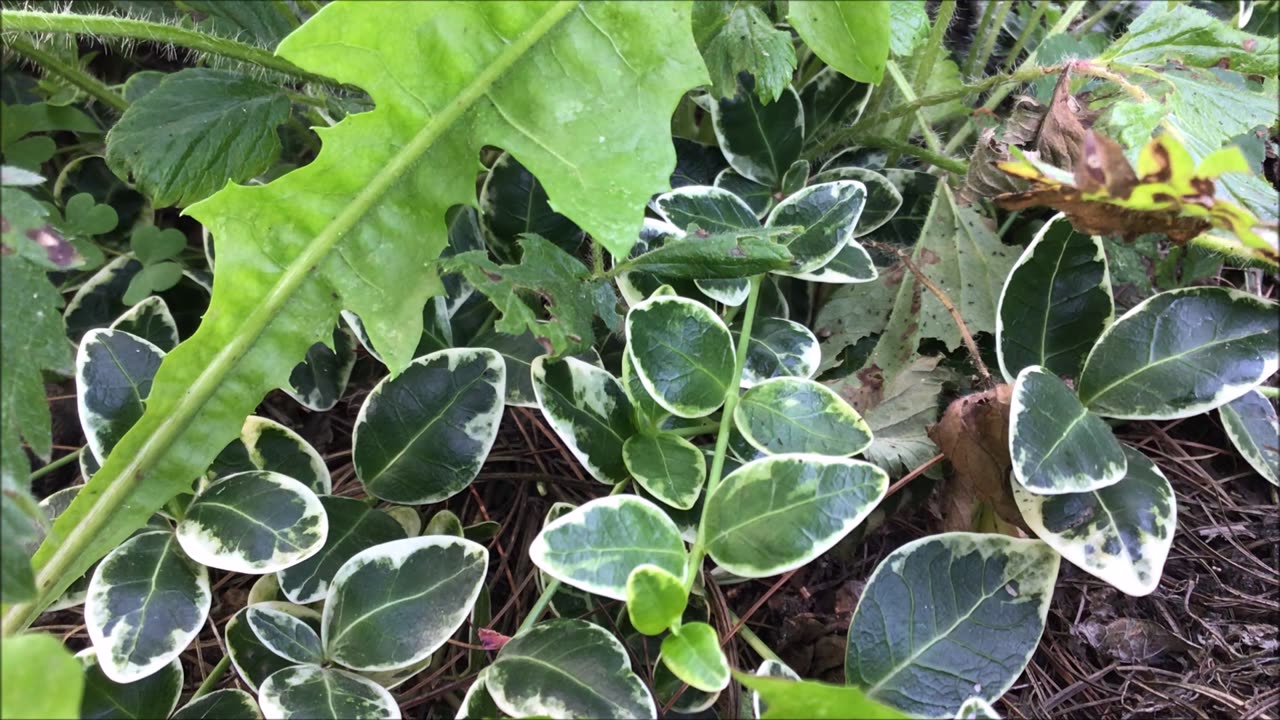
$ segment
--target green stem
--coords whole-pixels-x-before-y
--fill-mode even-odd
[[[911,102],[927,90],[929,80],[938,56],[940,55],[945,34],[952,20],[956,7],[956,0],[944,0],[939,7],[935,22],[932,27],[915,74],[913,87],[914,95],[906,99]],[[911,121],[904,121],[895,135],[904,142],[910,137],[912,126]]]
[[[988,9],[996,6],[995,16],[990,25],[983,25],[985,32],[982,36],[984,40],[980,54],[976,57],[974,62],[968,67],[968,76],[983,72],[994,49],[995,44],[1003,29],[1004,23],[1013,5],[1013,0],[996,0],[988,4]]]
[[[918,158],[934,166],[956,175],[963,176],[968,172],[968,162],[950,157],[919,146],[885,137],[869,136],[861,136],[858,141],[863,146],[890,150]]]
[[[1268,386],[1259,386],[1257,389],[1259,393],[1268,398],[1275,399],[1280,398],[1280,387]]]
[[[772,660],[781,664],[785,664],[778,655],[761,640],[758,635],[742,622],[739,616],[731,610],[728,610],[728,619],[733,626],[738,626],[737,634],[764,660]]]
[[[721,426],[719,421],[714,423],[705,423],[690,427],[678,428],[664,431],[664,432],[682,437],[691,437],[709,433],[714,431],[718,431]]]
[[[1051,5],[1047,2],[1040,2],[1036,6],[1032,14],[1001,67],[1002,71],[1008,71],[1016,60],[1018,56],[1026,46],[1031,37],[1040,26],[1044,17]]]
[[[29,478],[29,482],[34,481],[59,469],[78,460],[81,454],[85,451],[86,447],[82,447],[77,450],[53,461],[32,472]]]
[[[305,71],[266,50],[244,43],[162,23],[117,16],[3,9],[0,13],[0,21],[6,33],[18,32],[78,34],[100,37],[124,38],[172,45],[244,62],[310,82],[333,86],[338,84],[331,79]]]
[[[516,632],[517,636],[525,632],[531,628],[536,624],[537,620],[546,609],[554,595],[561,585],[561,580],[553,579],[547,583],[534,605],[519,626]]]
[[[38,48],[23,37],[14,35],[3,35],[3,42],[16,52],[32,61],[48,73],[56,74],[83,91],[119,112],[124,112],[129,106],[129,102],[104,83],[78,67]]]
[[[338,244],[447,131],[520,59],[559,22],[580,7],[576,1],[563,0],[540,16],[526,32],[506,45],[500,55],[421,128],[287,266],[254,311],[242,320],[237,334],[215,354],[177,402],[165,422],[143,440],[135,453],[114,462],[109,458],[100,474],[102,491],[78,525],[43,557],[36,579],[37,600],[13,605],[4,616],[3,635],[10,635],[29,625],[54,598],[80,574],[70,572],[111,518],[169,451],[180,435],[204,409],[271,324]]]
[[[730,430],[733,425],[734,410],[739,400],[739,389],[764,275],[757,275],[750,278],[750,289],[742,320],[742,327],[736,350],[734,370],[726,395],[722,411],[712,464],[703,497],[710,497],[721,480],[727,452]],[[705,528],[705,512],[700,519],[696,541],[691,550],[690,563],[685,586],[686,594],[691,591],[706,553]]]
[[[188,702],[190,702],[200,698],[212,691],[230,666],[230,654],[223,656],[198,688],[194,693]],[[744,625],[743,631],[747,630]]]
[[[975,33],[975,40],[971,45],[962,69],[965,78],[974,76],[974,70],[980,48],[987,35],[992,33],[991,21],[993,14],[997,12],[998,6],[1004,4],[999,0],[994,0],[987,3],[978,25],[978,29]]]
[[[1121,4],[1122,0],[1109,0],[1108,2],[1104,2],[1098,11],[1084,20],[1071,34],[1075,38],[1079,38],[1089,31],[1094,25],[1105,17],[1116,7]]]
[[[1065,32],[1072,22],[1084,9],[1087,0],[1073,0],[1063,14],[1046,35],[1046,39]],[[1011,76],[1016,77],[1025,76],[1025,80],[1034,79],[1034,75],[1027,74],[1037,70],[1044,74],[1050,74],[1061,70],[1061,66],[1036,68],[1038,48],[1031,53]],[[961,127],[944,149],[947,154],[954,154],[966,141],[975,128],[974,124],[970,122]],[[982,107],[987,110],[993,110],[1015,89],[1016,84],[995,90]]]
[[[907,102],[913,102],[918,99],[910,84],[906,79],[895,60],[888,60],[886,67],[887,72]],[[919,124],[927,146],[935,153],[941,154],[941,144],[923,114],[923,108],[918,108],[915,112],[916,120]],[[905,125],[907,131],[901,139],[905,143],[914,125],[908,121]],[[897,163],[897,150],[889,159],[889,166]]]

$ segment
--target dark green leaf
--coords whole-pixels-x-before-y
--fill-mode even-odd
[[[748,81],[735,96],[712,101],[711,108],[714,127],[721,149],[733,169],[746,178],[771,188],[776,188],[787,170],[800,155],[803,142],[805,120],[798,93],[788,86],[773,103],[763,104],[751,90],[755,86]]]
[[[76,357],[77,405],[88,447],[99,463],[103,462],[122,436],[134,425],[144,412],[144,403],[150,392],[151,383],[164,355],[160,349],[148,342],[123,331],[115,330],[91,330],[82,340]]]
[[[213,691],[188,703],[170,716],[170,720],[261,720],[262,715],[253,696],[240,689],[224,689]]]
[[[323,652],[319,635],[304,621],[289,613],[269,608],[261,604],[248,606],[245,616],[250,628],[265,647],[281,657],[299,664],[321,664],[324,660]]]
[[[739,72],[746,71],[755,78],[755,91],[761,102],[770,103],[777,99],[789,83],[796,64],[796,57],[791,38],[787,32],[777,29],[762,8],[753,3],[715,0],[693,4],[693,28],[695,40],[711,75],[712,84],[717,96],[722,97],[736,93]]]
[[[1246,461],[1261,475],[1274,485],[1280,485],[1280,451],[1277,447],[1280,425],[1273,403],[1257,391],[1252,391],[1220,407],[1219,411],[1224,430]]]
[[[546,191],[534,176],[508,153],[503,153],[490,169],[480,193],[480,205],[482,226],[491,247],[503,258],[513,260],[519,257],[517,242],[524,234],[534,234],[550,241],[566,252],[573,253],[582,242],[583,233],[574,223],[551,208]]]
[[[281,591],[293,602],[301,604],[314,603],[328,596],[332,580],[342,565],[357,553],[377,545],[406,537],[406,529],[384,512],[372,508],[363,501],[341,497],[323,496],[319,498],[328,519],[329,529],[324,545],[316,554],[277,573]]]
[[[239,677],[253,692],[257,692],[262,683],[272,674],[295,664],[277,655],[266,647],[250,627],[246,618],[248,606],[237,612],[226,624],[223,633],[228,653]],[[274,601],[263,601],[252,604],[292,615],[304,621],[313,630],[319,633],[321,626],[321,616],[315,610],[286,602]]]
[[[80,706],[80,719],[85,720],[112,720],[130,718],[167,718],[176,706],[183,688],[184,674],[181,663],[177,658],[162,666],[159,671],[144,678],[125,684],[115,682],[104,673],[93,654],[93,650],[86,650],[78,655],[86,665],[84,680],[84,691]]]
[[[771,212],[766,222],[766,227],[798,226],[804,228],[800,234],[785,242],[793,257],[791,268],[779,274],[791,275],[812,272],[825,265],[853,240],[855,229],[866,202],[866,188],[861,182],[842,180],[809,186],[779,203]],[[874,269],[867,257],[865,276],[874,277]]]
[[[339,669],[323,668],[311,665],[300,665],[279,670],[263,682],[258,693],[258,701],[266,718],[311,718],[328,720],[401,718],[399,707],[392,695],[378,684],[364,677]]]
[[[311,411],[324,412],[330,410],[335,406],[345,391],[355,360],[356,339],[353,332],[339,325],[334,329],[331,346],[324,343],[316,343],[307,351],[306,359],[295,367],[290,375],[288,387],[282,389],[288,394]]]
[[[570,451],[596,480],[615,485],[629,478],[623,455],[624,442],[636,431],[630,402],[620,382],[605,370],[573,358],[552,360],[544,356],[534,360],[531,372],[536,397],[545,418]]]
[[[805,118],[805,149],[811,149],[833,132],[858,120],[867,104],[873,85],[852,80],[832,68],[826,68],[816,74],[799,91]],[[916,3],[901,3],[908,5]]]
[[[176,347],[179,341],[177,325],[164,299],[158,296],[149,296],[112,322],[110,329],[128,333],[152,344],[162,352],[166,353]]]
[[[740,385],[744,388],[749,388],[771,378],[780,377],[810,378],[816,373],[821,360],[820,349],[817,339],[809,329],[798,323],[780,318],[757,318],[753,325]],[[731,329],[735,345],[740,341],[740,328],[736,327]]]
[[[324,460],[314,448],[295,432],[277,422],[257,416],[249,416],[242,425],[240,437],[222,450],[206,474],[215,479],[247,471],[263,470],[281,474],[300,482],[318,495],[329,494],[332,489],[332,480]]]

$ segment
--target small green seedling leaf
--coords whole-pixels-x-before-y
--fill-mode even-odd
[[[727,659],[721,649],[715,629],[706,623],[695,622],[681,625],[664,638],[661,645],[661,662],[677,677],[691,686],[705,692],[718,692],[727,687],[730,679],[730,670]]]
[[[174,228],[166,228],[162,229],[153,225],[144,225],[133,232],[130,241],[130,246],[136,258],[145,265],[149,265],[159,262],[176,258],[186,246],[187,240],[185,235],[181,231]]]
[[[1029,529],[1070,562],[1130,595],[1146,596],[1156,588],[1176,530],[1176,501],[1171,485],[1155,464],[1139,451],[1123,447],[1128,470],[1120,482],[1089,492],[1060,495],[1034,494],[1013,483],[1013,496]]]
[[[498,352],[485,348],[455,348],[432,353],[414,361],[402,374],[381,381],[368,395],[357,418],[353,435],[353,458],[358,476],[371,495],[390,502],[415,505],[442,501],[462,491],[476,478],[495,440],[502,415],[506,381],[506,366]]]
[[[603,483],[616,484],[629,478],[623,455],[624,442],[636,431],[631,403],[620,382],[605,370],[572,357],[554,360],[544,356],[534,360],[531,367],[531,375],[536,398],[548,423],[570,451],[593,477]]]
[[[325,541],[329,528],[324,508],[313,491],[295,479],[271,471],[247,471],[218,479],[196,495],[177,527],[176,536],[186,554],[204,565],[229,571],[253,574],[272,573],[303,561],[319,552]]]
[[[117,443],[143,414],[145,400],[149,395],[152,381],[165,354],[152,343],[123,331],[98,329],[88,332],[81,342],[76,358],[77,404],[81,423],[89,450],[100,464]]]
[[[457,537],[464,537],[464,529],[460,519],[451,510],[443,509],[434,514],[428,522],[422,534],[427,535],[441,535]]]
[[[651,298],[633,307],[628,314],[626,324],[627,350],[641,383],[656,403],[679,418],[698,418],[711,413],[723,404],[732,383],[734,368],[734,344],[728,328],[717,315],[701,303],[680,297],[661,296]]]
[[[251,605],[238,611],[226,624],[223,634],[229,656],[238,676],[255,694],[263,682],[275,672],[294,665],[294,663],[276,654],[265,646],[246,620],[249,607],[261,607],[288,614],[306,623],[314,632],[319,633],[321,625],[321,617],[318,612],[309,608],[282,601],[264,601],[256,602],[251,598]],[[262,576],[267,579],[273,576]]]
[[[182,266],[175,262],[163,261],[158,263],[142,267],[131,279],[121,298],[125,304],[130,305],[140,302],[148,296],[155,293],[161,293],[174,287],[183,277],[183,271]]]
[[[259,604],[250,606],[246,609],[245,618],[250,628],[258,639],[267,649],[285,659],[300,664],[320,664],[325,660],[319,636],[312,627],[294,615]]]
[[[541,623],[514,637],[504,646],[493,663],[485,672],[485,682],[489,695],[501,711],[514,717],[625,718],[647,719],[657,717],[657,708],[642,680],[632,671],[628,654],[619,640],[603,628],[582,620],[557,619]]]
[[[668,628],[678,624],[684,612],[688,598],[682,582],[678,577],[657,566],[648,564],[635,567],[626,580],[626,601],[629,618],[633,627],[643,634],[651,636],[659,635]]]
[[[740,387],[747,389],[772,378],[781,377],[811,378],[816,374],[822,359],[822,353],[817,337],[802,324],[780,318],[759,318],[753,326],[741,378]],[[735,345],[740,341],[740,328],[732,328]]]
[[[623,601],[627,599],[627,579],[638,566],[652,564],[685,581],[686,576],[687,553],[679,530],[667,514],[657,505],[633,495],[615,495],[590,501],[546,525],[530,545],[529,556],[537,566],[552,577],[581,590]]]
[[[374,682],[359,675],[334,668],[323,668],[315,666],[294,666],[277,671],[263,682],[258,692],[258,701],[265,717],[272,718],[383,718],[398,720],[401,716],[399,707],[394,698],[386,689]]]
[[[41,632],[32,632],[5,638],[0,647],[0,715],[6,718],[28,718],[74,720],[79,718],[84,679],[81,665],[54,635]]]
[[[488,551],[482,545],[458,537],[429,536],[394,541],[370,548],[353,556],[338,571],[324,609],[322,635],[326,656],[352,669],[362,671],[388,671],[411,666],[430,656],[452,636],[467,618],[480,591],[488,568]]]
[[[766,709],[758,718],[769,719],[807,718],[839,720],[905,720],[908,716],[871,698],[858,687],[832,685],[815,681],[804,681],[788,676],[764,676],[759,672],[754,675],[736,672],[735,678],[750,690]]]
[[[118,224],[118,216],[115,209],[109,204],[98,204],[90,193],[78,193],[69,199],[64,208],[64,222],[62,228],[68,235],[93,236],[104,234],[114,230]]]
[[[262,714],[254,697],[245,691],[238,689],[223,689],[213,691],[188,703],[170,716],[170,720],[262,720]]]
[[[734,410],[735,426],[749,444],[767,454],[798,453],[846,457],[862,452],[872,443],[872,432],[859,413],[834,391],[814,381],[800,378],[780,377],[761,382],[745,392]]]
[[[243,472],[260,470],[278,473],[297,480],[319,496],[331,493],[332,480],[325,462],[316,449],[294,431],[272,420],[257,416],[248,416],[242,425],[239,439],[232,441],[218,456],[207,472],[214,480]]]
[[[855,611],[850,627],[846,661],[847,682],[862,689],[869,697],[915,716],[950,717],[966,699],[975,696],[991,701],[1003,694],[1022,673],[1042,635],[1059,565],[1059,555],[1044,542],[993,535],[954,532],[927,537],[902,546],[884,559],[873,573]]]
[[[1013,389],[1010,412],[1009,447],[1014,476],[1020,484],[1032,492],[1040,494],[1059,494],[1091,491],[1115,484],[1126,475],[1125,453],[1105,421],[1082,406],[1074,393],[1056,375],[1039,366],[1028,366],[1019,373]]]
[[[862,461],[812,455],[776,455],[745,464],[725,477],[706,500],[703,519],[708,555],[726,571],[745,578],[768,577],[804,565],[832,547],[856,527],[883,498],[888,488],[888,475],[880,468]]]
[[[738,92],[732,96],[713,101],[711,107],[714,129],[721,149],[734,171],[752,181],[773,188],[778,187],[787,170],[801,154],[805,127],[805,121],[798,93],[791,87],[785,88],[773,103],[763,104],[753,91],[754,83],[747,75],[745,87],[740,81]]]
[[[175,657],[148,676],[128,683],[116,682],[104,673],[92,648],[77,654],[84,666],[84,688],[79,711],[81,720],[107,720],[115,718],[167,718],[177,706],[184,684],[184,674],[181,661]]]
[[[1173,419],[1192,416],[1228,403],[1241,396],[1275,372],[1280,364],[1276,304],[1243,292],[1217,287],[1196,287],[1163,292],[1134,307],[1105,330],[1087,358],[1077,386],[1081,401],[1092,411],[1102,416],[1123,419]]]
[[[810,273],[821,268],[835,258],[843,248],[853,242],[855,230],[866,202],[867,192],[864,184],[855,180],[840,180],[806,187],[779,203],[770,213],[765,226],[771,228],[789,226],[803,227],[804,231],[786,243],[793,257],[791,268],[778,274],[791,275],[799,273]],[[862,275],[870,273],[868,268]]]
[[[176,347],[180,340],[176,323],[164,299],[158,296],[149,296],[128,310],[111,323],[110,329],[129,333],[156,346],[161,352],[166,353]]]
[[[1274,485],[1280,486],[1280,451],[1277,447],[1277,438],[1280,434],[1280,424],[1275,407],[1272,402],[1254,390],[1219,408],[1219,412],[1224,430],[1244,458],[1257,472]]]
[[[685,438],[669,433],[661,432],[653,436],[638,434],[627,439],[623,447],[623,454],[627,469],[639,484],[652,495],[667,505],[683,510],[689,510],[696,503],[706,479],[706,462],[702,451]]]
[[[1115,315],[1106,255],[1100,238],[1077,232],[1063,214],[1058,214],[1042,227],[1014,266],[1004,284],[997,311],[997,353],[1001,371],[1010,382],[1027,366],[1042,366],[1059,376],[1076,376],[1089,350]]]
[[[178,657],[198,634],[207,617],[212,602],[207,569],[184,554],[172,532],[148,532],[128,540],[105,557],[95,570],[90,581],[85,607],[85,623],[102,671],[115,683],[131,683],[155,674]]]

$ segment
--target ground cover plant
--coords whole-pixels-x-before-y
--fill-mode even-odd
[[[3,2],[1,375],[3,717],[986,717],[1143,712],[1267,716],[1279,701],[1264,679],[1274,672],[1278,487],[1277,74],[1280,12],[1274,2],[386,2]]]

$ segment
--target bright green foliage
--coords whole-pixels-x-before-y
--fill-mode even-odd
[[[815,54],[844,75],[861,82],[878,83],[882,80],[890,46],[890,3],[883,0],[836,1],[792,0],[788,6],[788,20]]]
[[[42,533],[42,519],[35,500],[26,489],[18,485],[14,479],[6,475],[0,483],[0,543],[0,599],[3,603],[23,602],[31,599],[35,593],[33,572],[30,560],[31,547],[40,540]]]
[[[132,104],[108,134],[106,158],[114,171],[123,178],[132,180],[158,206],[187,206],[222,189],[228,181],[243,182],[266,170],[277,159],[281,146],[275,129],[289,116],[289,101],[278,88],[228,71],[209,68],[188,68],[165,77],[154,89]]]
[[[360,86],[369,93],[377,107],[321,132],[325,147],[312,163],[262,187],[229,187],[190,209],[219,242],[214,298],[200,330],[172,353],[157,378],[147,413],[53,530],[36,563],[45,566],[74,532],[74,543],[55,561],[48,594],[55,595],[200,471],[269,389],[285,385],[293,366],[311,345],[330,335],[341,306],[364,318],[370,338],[394,372],[405,368],[421,336],[421,306],[440,286],[423,268],[446,246],[444,211],[474,198],[473,161],[484,144],[507,148],[542,181],[557,207],[615,254],[624,254],[636,237],[645,200],[666,187],[673,160],[668,121],[680,95],[706,78],[689,31],[689,6],[677,4],[522,3],[329,5],[281,44],[277,54],[306,69]],[[437,70],[423,74],[424,48],[450,44],[464,31],[470,39],[465,64],[429,62]],[[589,104],[581,101],[583,86],[594,88]],[[111,498],[94,504],[107,487]]]
[[[1126,64],[1162,65],[1169,61],[1176,61],[1187,66],[1208,68],[1217,66],[1225,60],[1230,69],[1239,72],[1274,76],[1280,57],[1276,38],[1264,38],[1244,32],[1202,10],[1188,5],[1156,3],[1150,6],[1130,24],[1125,35],[1104,52],[1100,59]]]
[[[556,355],[587,350],[594,342],[593,319],[599,315],[612,330],[620,323],[615,307],[617,301],[610,284],[592,276],[586,266],[545,238],[530,234],[521,238],[522,259],[519,265],[498,265],[492,262],[485,251],[473,251],[454,256],[443,262],[443,269],[460,272],[473,285],[491,299],[503,314],[494,326],[497,330],[516,336],[528,331]],[[543,317],[544,301],[551,320]]]
[[[54,635],[46,633],[31,633],[6,638],[0,646],[0,670],[4,674],[0,683],[0,714],[7,719],[72,720],[80,717],[80,704],[84,681],[80,664]]]
[[[718,692],[727,687],[730,679],[730,670],[728,662],[721,648],[715,629],[706,623],[695,622],[681,625],[664,638],[661,645],[661,661],[676,677],[697,689],[707,692]]]
[[[713,0],[693,4],[693,33],[711,77],[712,86],[717,96],[734,95],[738,90],[738,72],[747,71],[755,78],[755,92],[763,103],[775,101],[789,83],[796,64],[796,56],[789,33],[776,28],[762,7],[762,3]]]
[[[761,718],[765,719],[812,718],[825,718],[835,720],[898,720],[909,717],[867,696],[865,692],[857,687],[832,685],[813,681],[804,681],[744,674],[739,672],[734,674],[738,681],[758,694],[760,699],[768,707]]]
[[[659,635],[668,628],[678,624],[684,612],[688,597],[680,578],[655,565],[640,565],[631,572],[626,581],[626,599],[628,615],[633,627],[645,635]]]

